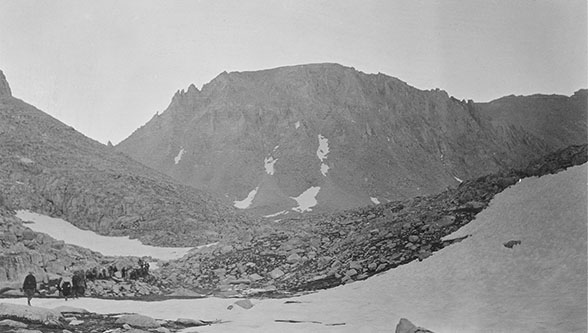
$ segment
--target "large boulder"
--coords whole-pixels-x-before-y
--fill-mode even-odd
[[[116,321],[117,324],[126,324],[130,325],[134,327],[147,328],[157,328],[161,326],[156,320],[150,317],[136,314],[129,315],[124,315],[118,318]]]
[[[252,302],[248,299],[241,299],[243,300],[239,300],[234,303],[235,304],[245,309],[250,309],[254,306]]]
[[[395,333],[433,333],[433,332],[429,330],[424,328],[418,327],[411,322],[407,319],[403,318],[402,317],[396,327]]]
[[[27,326],[27,325],[21,322],[8,319],[3,319],[5,320],[0,320],[0,327],[22,328],[26,328]]]
[[[61,313],[55,310],[32,306],[14,304],[0,303],[0,319],[10,319],[20,321],[26,321],[34,323],[47,324],[54,324],[59,322],[62,318]]]

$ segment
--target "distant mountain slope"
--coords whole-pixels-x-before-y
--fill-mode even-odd
[[[178,185],[170,178],[146,167],[116,151],[90,139],[32,106],[11,96],[8,84],[2,73],[0,77],[0,198],[6,206],[12,209],[27,209],[64,218],[77,226],[108,235],[128,235],[153,245],[184,246],[202,244],[236,236],[251,228],[253,222],[212,196],[190,187]]]
[[[508,96],[486,103],[476,103],[475,108],[481,114],[485,115],[494,127],[500,127],[503,131],[507,126],[516,131],[526,131],[554,146],[562,147],[571,144],[578,144],[587,142],[587,132],[586,128],[587,116],[588,90],[582,89],[570,97],[559,95]]]
[[[237,206],[278,219],[295,212],[322,209],[341,209],[439,192],[449,186],[456,186],[462,180],[510,167],[522,166],[532,159],[565,146],[586,143],[586,109],[585,90],[572,97],[557,96],[544,103],[529,104],[526,98],[514,98],[513,102],[480,104],[456,100],[440,90],[420,91],[395,78],[382,74],[373,75],[335,64],[313,64],[249,72],[222,73],[199,91],[194,85],[175,94],[168,109],[154,117],[117,146],[118,150],[189,185],[218,193]]]

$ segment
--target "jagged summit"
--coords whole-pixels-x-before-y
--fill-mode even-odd
[[[12,95],[10,87],[8,82],[2,70],[0,70],[0,97],[11,97]]]
[[[309,64],[279,67],[257,71],[237,71],[231,72],[223,71],[199,90],[192,84],[186,89],[179,89],[173,97],[168,110],[176,109],[179,105],[184,110],[177,113],[186,113],[186,108],[193,109],[198,109],[200,104],[205,101],[213,103],[258,105],[263,103],[280,104],[305,105],[315,101],[322,103],[330,104],[334,102],[343,105],[350,105],[357,104],[370,99],[378,99],[377,95],[382,93],[389,96],[394,93],[406,95],[413,91],[422,91],[396,78],[381,73],[373,74],[367,74],[353,68],[334,63]],[[434,94],[439,94],[448,97],[447,92],[439,89],[434,89],[427,92]]]
[[[314,63],[308,64],[279,67],[254,71],[246,71],[222,72],[209,83],[204,85],[202,91],[215,87],[220,84],[237,83],[242,81],[259,83],[260,80],[268,80],[274,82],[279,82],[285,84],[299,82],[306,82],[316,80],[321,80],[326,84],[333,83],[328,81],[334,80],[340,82],[346,80],[351,80],[363,77],[379,77],[382,79],[392,79],[402,84],[406,85],[406,83],[396,78],[381,73],[375,74],[369,74],[359,71],[352,67],[345,66],[335,63]]]

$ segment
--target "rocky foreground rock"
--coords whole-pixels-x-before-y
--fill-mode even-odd
[[[92,313],[84,309],[65,307],[60,307],[53,309],[48,309],[40,307],[0,303],[0,332],[31,333],[35,332],[54,333],[91,332],[128,333],[153,332],[165,333],[176,332],[186,328],[210,325],[217,323],[214,321],[195,320],[179,318],[175,320],[159,320],[146,316],[135,314],[107,314],[107,315]]]
[[[83,332],[136,333],[147,332],[169,333],[181,331],[188,328],[221,324],[218,320],[210,321],[181,318],[174,320],[159,320],[144,315],[134,314],[100,314],[92,313],[84,309],[63,306],[52,309],[38,307],[0,303],[0,331],[19,333],[46,332],[64,333]],[[415,325],[406,318],[401,318],[395,329],[395,333],[434,333],[429,330]],[[251,302],[245,299],[238,301],[234,304],[246,310],[252,307]],[[276,322],[293,323],[302,323],[301,321],[291,320],[275,320]],[[331,325],[345,325],[345,322]],[[231,305],[227,310],[231,310]]]
[[[407,319],[405,318],[401,318],[395,329],[395,333],[433,333],[433,332],[427,329],[420,327],[418,327],[411,322]]]
[[[174,320],[161,320],[142,315],[129,313],[121,314],[102,314],[92,313],[84,309],[63,306],[52,309],[38,307],[0,303],[0,332],[8,332],[21,333],[46,332],[64,333],[83,332],[136,333],[148,332],[169,333],[182,331],[188,328],[221,324],[218,320],[210,321],[181,318]],[[429,330],[415,325],[406,318],[401,318],[395,329],[395,333],[434,333]],[[251,302],[245,299],[234,303],[246,310],[252,307]],[[293,323],[302,323],[301,321],[291,320],[276,320],[276,322]],[[331,325],[345,325],[345,322]],[[227,310],[231,310],[231,305]]]

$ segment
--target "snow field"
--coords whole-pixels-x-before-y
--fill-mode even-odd
[[[107,256],[138,256],[136,257],[150,256],[156,259],[165,260],[177,259],[182,257],[193,248],[187,247],[178,248],[168,247],[156,247],[142,244],[139,240],[129,238],[125,236],[117,237],[99,235],[92,231],[80,229],[63,219],[55,218],[23,210],[19,210],[16,215],[19,218],[24,221],[31,221],[25,225],[34,231],[44,233],[58,240],[62,240],[67,243],[87,248],[101,253]]]

